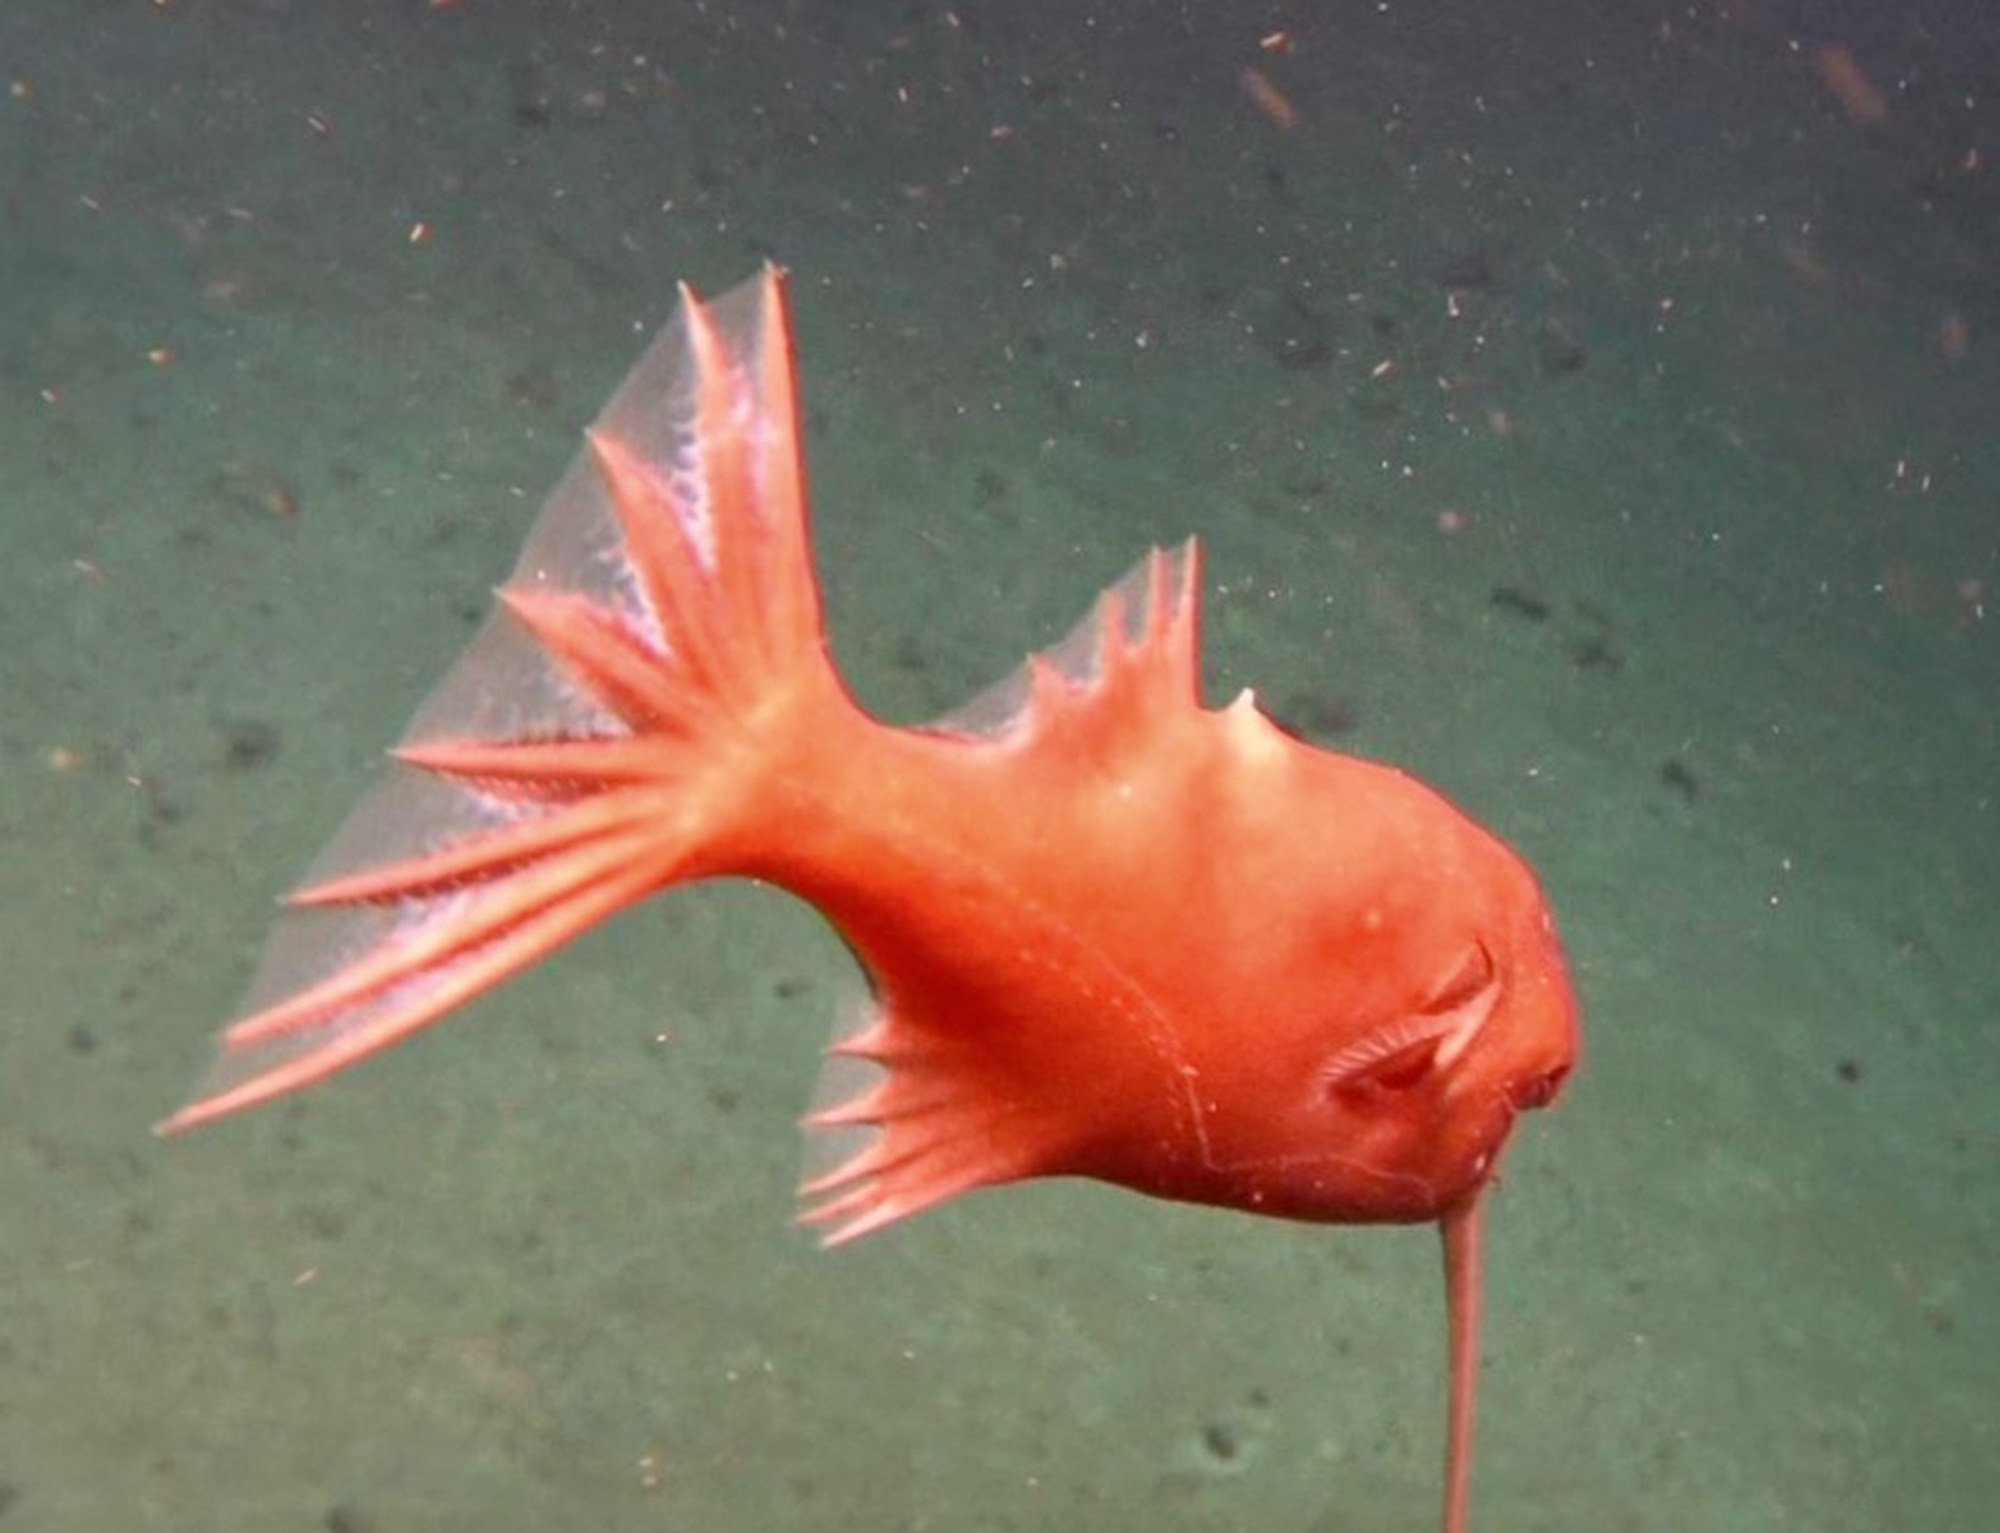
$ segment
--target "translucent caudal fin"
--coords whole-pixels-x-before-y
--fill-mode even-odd
[[[412,724],[385,781],[365,799],[287,903],[241,1017],[222,1034],[215,1068],[163,1131],[183,1129],[307,1085],[425,1026],[633,902],[673,882],[727,871],[749,832],[759,751],[839,689],[826,654],[811,564],[788,315],[782,275],[771,269],[709,305],[684,290],[677,317],[613,396],[539,517],[493,616]]]

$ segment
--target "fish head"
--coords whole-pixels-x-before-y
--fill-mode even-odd
[[[1436,1219],[1487,1182],[1519,1114],[1554,1102],[1579,1055],[1578,1011],[1554,917],[1532,871],[1507,845],[1439,800],[1430,801],[1446,820],[1421,827],[1419,856],[1387,855],[1399,838],[1322,865],[1332,872],[1295,881],[1286,909],[1287,938],[1239,993],[1256,1022],[1215,1032],[1189,1070],[1203,1166],[1215,1179],[1194,1197],[1277,1215],[1332,1222],[1415,1222]]]

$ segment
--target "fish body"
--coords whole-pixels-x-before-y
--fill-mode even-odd
[[[541,516],[493,618],[414,723],[393,767],[292,898],[243,1017],[225,1031],[215,1073],[165,1128],[182,1129],[301,1087],[409,1035],[625,907],[674,885],[726,874],[762,879],[811,902],[838,929],[869,977],[872,1007],[831,1049],[829,1087],[806,1123],[822,1141],[802,1214],[838,1243],[980,1186],[1052,1175],[1089,1176],[1162,1197],[1324,1222],[1439,1222],[1447,1241],[1453,1375],[1446,1528],[1465,1526],[1477,1341],[1481,1197],[1518,1113],[1551,1101],[1577,1057],[1577,1014],[1553,920],[1532,872],[1512,850],[1432,790],[1397,769],[1311,747],[1265,717],[1248,692],[1219,710],[1202,705],[1198,674],[1199,548],[1154,551],[1060,644],[961,713],[914,729],[876,721],[852,700],[828,654],[810,553],[790,328],[782,277],[770,270],[709,305],[692,297],[607,407]]]
[[[790,792],[804,808],[792,830],[749,870],[808,897],[841,931],[874,981],[873,1020],[835,1049],[883,1067],[884,1076],[854,1103],[815,1114],[814,1123],[879,1128],[876,1145],[848,1169],[816,1181],[811,1216],[850,1236],[982,1183],[1053,1174],[1084,1174],[1160,1196],[1316,1221],[1432,1220],[1482,1182],[1516,1112],[1545,1099],[1564,1064],[1541,1030],[1568,1003],[1552,938],[1527,870],[1502,846],[1405,773],[1311,748],[1278,729],[1247,698],[1216,712],[1195,705],[1191,664],[1195,552],[1151,556],[1092,616],[1091,671],[1034,664],[1024,704],[988,731],[892,730],[836,708],[804,737],[814,746],[759,803]]]

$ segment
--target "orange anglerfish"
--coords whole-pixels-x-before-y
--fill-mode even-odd
[[[1440,1222],[1446,1259],[1451,1369],[1445,1528],[1466,1527],[1480,1305],[1482,1196],[1518,1113],[1553,1100],[1579,1049],[1576,1008],[1555,926],[1535,876],[1508,846],[1403,771],[1310,746],[1267,719],[1248,692],[1218,710],[1202,706],[1197,672],[1198,546],[1153,552],[1057,647],[966,711],[917,728],[881,724],[854,704],[829,658],[812,564],[785,282],[773,269],[710,304],[691,296],[604,410],[540,516],[492,618],[411,727],[392,767],[289,902],[243,1017],[225,1031],[215,1072],[164,1128],[183,1129],[299,1088],[404,1038],[643,897],[703,877],[747,875],[811,901],[846,939],[873,984],[872,1014],[829,1050],[851,1093],[806,1121],[839,1137],[843,1156],[802,1188],[806,1218],[840,1243],[973,1188],[1038,1176],[1087,1175],[1157,1196],[1312,1222]]]

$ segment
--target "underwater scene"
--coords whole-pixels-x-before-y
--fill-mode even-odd
[[[1148,1529],[1219,1533],[1983,1530],[2000,1486],[2000,187],[2000,22],[1977,3],[976,0],[15,0],[0,17],[0,839],[0,1533]]]

